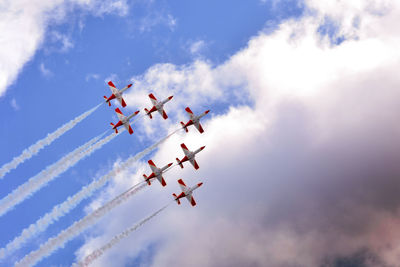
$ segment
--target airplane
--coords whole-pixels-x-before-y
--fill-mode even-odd
[[[109,123],[112,125],[112,129],[114,129],[116,134],[117,132],[118,134],[118,130],[117,128],[123,125],[128,131],[131,134],[133,134],[133,131],[129,123],[130,120],[140,112],[138,111],[137,111],[127,117],[128,116],[123,115],[123,113],[118,109],[120,108],[116,108],[115,111],[119,119],[119,121],[114,125],[113,123]]]
[[[194,205],[195,207],[196,203],[192,195],[192,192],[203,184],[202,182],[192,187],[190,187],[186,186],[182,179],[179,179],[178,182],[181,188],[182,192],[182,193],[177,196],[175,193],[172,194],[174,198],[175,202],[176,200],[179,206],[180,204],[180,198],[186,197],[186,199],[190,202],[193,207]]]
[[[116,98],[120,103],[122,107],[125,107],[127,105],[122,97],[122,93],[132,86],[132,84],[127,85],[126,87],[120,90],[118,90],[111,80],[110,82],[109,80],[108,84],[112,92],[111,96],[107,98],[105,95],[104,97],[109,106],[111,106],[111,100]]]
[[[197,128],[200,133],[203,133],[204,131],[200,123],[200,119],[208,113],[209,113],[210,110],[208,110],[199,115],[194,115],[190,108],[188,107],[184,108],[189,115],[190,117],[190,119],[186,124],[181,121],[182,128],[185,129],[186,132],[188,132],[188,126],[193,125]]]
[[[181,145],[181,147],[185,155],[182,159],[183,160],[178,160],[180,159],[176,158],[177,162],[182,169],[183,167],[183,162],[188,161],[193,165],[196,170],[200,168],[199,167],[195,159],[195,155],[201,151],[206,147],[204,146],[203,146],[198,149],[194,151],[190,151],[183,142]]]
[[[147,177],[144,173],[143,176],[148,185],[151,185],[151,181],[149,181],[153,178],[157,178],[161,184],[162,186],[166,186],[166,183],[163,177],[162,178],[162,173],[172,165],[174,163],[170,163],[165,166],[161,168],[157,168],[155,164],[154,164],[152,160],[149,160],[148,163],[152,171],[152,173],[148,176]]]
[[[158,101],[152,93],[151,94],[150,92],[149,97],[153,105],[153,107],[149,110],[146,108],[144,109],[147,115],[152,119],[152,117],[151,113],[155,111],[157,111],[161,114],[164,119],[167,119],[168,117],[166,113],[163,108],[164,104],[171,100],[173,97],[174,96],[169,96],[169,97],[162,101]]]

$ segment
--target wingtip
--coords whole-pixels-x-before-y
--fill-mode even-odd
[[[205,147],[206,146],[203,146],[199,149],[203,150]]]
[[[207,110],[206,109],[205,114],[207,114],[211,111],[209,110]]]
[[[134,84],[129,84],[128,83],[127,88],[129,88]]]
[[[202,186],[203,184],[203,182],[199,182],[201,183],[198,183],[198,187]]]
[[[168,98],[170,101],[173,97],[174,96],[169,96]]]

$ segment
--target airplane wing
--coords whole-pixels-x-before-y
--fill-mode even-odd
[[[158,169],[152,160],[149,160],[148,163],[153,173],[155,173]]]
[[[115,111],[120,121],[121,119],[121,121],[127,116],[122,115],[124,114],[118,109],[120,108],[116,108]]]
[[[166,183],[164,179],[161,175],[158,175],[157,178],[159,182],[160,182],[162,186],[166,186]]]
[[[188,114],[189,114],[191,120],[192,119],[193,120],[194,115],[190,108],[188,107],[185,108],[185,109]]]
[[[188,149],[184,143],[183,144],[182,142],[181,147],[185,155],[188,156],[190,153],[189,149]]]
[[[161,109],[158,109],[158,111],[163,118],[166,119],[169,117],[167,115],[163,108],[159,108]]]
[[[196,204],[196,203],[192,195],[192,193],[191,193],[187,195],[186,196],[187,199],[191,204],[193,206],[197,205]]]
[[[115,94],[119,91],[118,90],[115,85],[114,85],[112,81],[109,81],[108,84],[110,88],[110,89],[114,95]]]
[[[126,104],[123,98],[121,97],[117,97],[118,100],[122,107],[126,107]]]
[[[199,122],[195,122],[197,123],[194,123],[195,127],[197,128],[200,133],[203,133],[204,131],[200,123]]]
[[[187,188],[187,187],[181,178],[180,180],[179,178],[178,182],[180,187],[183,192],[185,192]]]
[[[199,169],[199,165],[197,163],[195,159],[190,159],[192,160],[189,160],[192,165],[193,165],[196,170]]]
[[[132,134],[133,134],[133,130],[130,125],[129,122],[126,122],[124,125],[124,126],[129,133]]]
[[[154,106],[157,104],[157,100],[155,96],[151,93],[150,92],[149,97],[151,101]]]

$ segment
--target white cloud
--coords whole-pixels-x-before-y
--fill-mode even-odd
[[[56,31],[53,31],[50,35],[51,41],[56,43],[60,43],[61,45],[61,47],[59,49],[60,52],[65,52],[72,48],[73,48],[74,45],[71,40],[69,36]]]
[[[15,111],[17,111],[21,108],[20,107],[17,103],[15,98],[12,98],[11,102],[10,103],[10,104]]]
[[[107,1],[91,0],[35,0],[29,1],[19,0],[5,1],[0,9],[0,44],[2,49],[0,51],[0,97],[4,94],[8,86],[12,84],[15,80],[25,64],[32,58],[36,51],[41,45],[47,29],[50,23],[61,23],[73,6],[77,6],[86,10],[92,14],[100,16],[104,14],[116,13],[121,16],[126,15],[129,9],[126,1],[122,0],[111,0]],[[68,49],[72,44],[69,39],[61,35],[59,40],[62,42],[64,49]]]
[[[87,82],[93,79],[93,80],[97,80],[101,77],[100,76],[99,74],[92,73],[90,73],[86,75],[85,79]]]
[[[148,32],[152,30],[155,26],[161,25],[165,25],[172,31],[174,30],[177,24],[177,19],[170,14],[166,14],[158,12],[153,12],[148,15],[142,19],[139,23],[139,31],[142,32]]]
[[[211,114],[203,123],[206,132],[202,135],[192,128],[188,134],[180,133],[162,145],[153,158],[161,165],[182,154],[178,145],[184,141],[192,150],[205,144],[207,148],[198,155],[199,171],[194,171],[189,164],[185,169],[175,168],[166,174],[167,188],[162,188],[156,183],[145,192],[135,197],[127,207],[122,207],[101,223],[78,253],[79,257],[100,246],[114,235],[171,199],[171,193],[179,190],[175,180],[182,177],[189,185],[201,180],[205,183],[194,195],[199,206],[191,208],[186,201],[179,207],[173,206],[101,258],[96,266],[125,265],[136,255],[146,252],[146,247],[156,244],[155,254],[145,264],[152,266],[318,266],[340,255],[348,256],[367,248],[382,264],[370,260],[369,264],[377,266],[389,266],[398,264],[398,228],[400,201],[398,194],[400,170],[398,166],[400,127],[398,123],[400,91],[400,79],[397,73],[400,66],[400,35],[398,29],[386,29],[387,25],[398,20],[400,4],[395,1],[358,1],[338,1],[331,5],[328,1],[308,1],[317,13],[297,21],[286,21],[272,34],[261,33],[250,40],[248,46],[219,66],[212,66],[209,62],[197,60],[190,65],[182,66],[159,64],[152,67],[143,75],[132,78],[135,84],[127,97],[129,103],[138,106],[149,105],[147,95],[151,89],[160,98],[174,94],[174,99],[165,106],[171,120],[144,121],[147,128],[174,129],[173,123],[183,118],[182,108],[189,105],[196,113],[214,104],[248,97],[250,103],[231,105],[228,111],[221,115]],[[317,32],[327,13],[340,25],[339,32],[351,38],[336,46]],[[143,165],[138,164],[139,169],[116,182],[103,193],[102,200],[123,191],[131,177],[142,177]],[[351,24],[347,18],[360,16],[361,25]],[[392,8],[386,13],[387,4]]]
[[[43,76],[48,77],[52,76],[53,73],[47,68],[45,66],[43,62],[39,65],[39,69]]]
[[[197,40],[199,41],[192,42],[189,49],[191,54],[193,55],[197,55],[198,54],[205,48],[206,44],[203,40]]]

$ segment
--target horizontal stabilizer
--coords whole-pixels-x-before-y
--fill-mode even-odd
[[[183,130],[184,128],[187,133],[188,131],[188,129],[186,125],[181,121],[180,123],[181,123]]]
[[[146,113],[146,116],[147,114],[150,118],[151,119],[152,119],[152,115],[151,114],[147,108],[144,108],[144,109]]]
[[[182,162],[177,158],[176,157],[177,164],[183,169],[184,168]]]
[[[144,173],[143,176],[145,180],[148,184],[149,185],[151,185],[150,179],[148,179],[148,178]]]
[[[105,96],[103,96],[106,101],[106,104],[107,102],[110,107],[111,105],[111,103],[109,99]]]
[[[178,205],[182,204],[181,203],[179,199],[177,199],[177,195],[174,193],[172,194],[175,200],[177,201]]]

